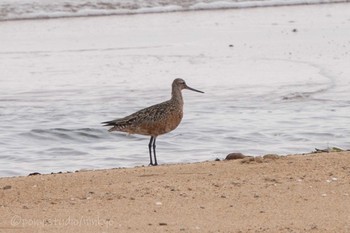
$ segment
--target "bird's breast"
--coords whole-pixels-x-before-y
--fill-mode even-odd
[[[165,124],[165,131],[168,132],[169,132],[175,129],[180,123],[182,119],[183,115],[182,109],[181,111],[177,111],[167,117]]]

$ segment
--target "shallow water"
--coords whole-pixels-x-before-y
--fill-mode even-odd
[[[2,0],[0,3],[0,21],[7,20],[43,19],[53,18],[76,17],[89,17],[131,14],[162,13],[188,11],[223,9],[240,9],[260,7],[285,6],[333,3],[340,3],[349,2],[349,0],[264,0]]]
[[[254,155],[273,153],[284,154],[309,152],[316,148],[331,146],[349,148],[350,77],[346,62],[350,55],[343,50],[349,48],[348,18],[339,13],[340,6],[332,6],[338,17],[327,17],[331,10],[320,7],[315,10],[317,17],[306,24],[302,19],[315,8],[306,8],[304,13],[295,9],[234,11],[185,13],[139,16],[121,16],[115,17],[26,22],[8,22],[0,26],[0,31],[3,35],[0,56],[2,71],[0,101],[0,176],[26,175],[31,172],[45,173],[81,169],[91,169],[143,165],[148,165],[148,137],[107,132],[100,122],[125,116],[139,109],[169,99],[172,79],[179,77],[184,78],[189,86],[204,91],[204,94],[184,90],[185,112],[181,125],[174,131],[157,139],[158,163],[192,162],[222,158],[231,151]],[[289,31],[295,26],[301,31],[299,37]],[[282,25],[274,25],[277,17],[285,17]],[[333,31],[330,36],[326,28],[331,27]]]

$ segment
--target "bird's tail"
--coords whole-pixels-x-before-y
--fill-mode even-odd
[[[116,129],[115,130],[117,121],[115,120],[110,121],[103,122],[100,124],[103,124],[103,126],[114,126],[108,130],[109,132],[117,130]]]
[[[102,122],[100,123],[104,125],[102,126],[112,126],[116,124],[116,120],[111,121]]]
[[[111,126],[113,127],[108,130],[109,132],[116,131],[121,131],[125,128],[127,124],[123,121],[120,119],[116,119],[118,120],[115,120],[103,122],[100,124],[103,124],[103,126]]]

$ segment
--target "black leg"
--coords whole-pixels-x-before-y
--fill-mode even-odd
[[[154,159],[155,163],[154,164],[155,166],[158,165],[156,155],[156,144],[155,146],[156,141],[156,137],[154,137],[153,143],[153,147]]]
[[[148,165],[153,166],[154,165],[152,159],[152,151],[151,150],[153,142],[154,137],[152,136],[151,135],[150,141],[148,146],[149,148],[150,162],[150,164]]]

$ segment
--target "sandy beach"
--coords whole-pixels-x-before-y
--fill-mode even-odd
[[[190,164],[163,165],[156,167],[143,167],[79,172],[64,174],[52,174],[0,179],[0,232],[155,232],[350,232],[350,189],[349,176],[350,152],[338,152],[278,157],[270,156],[266,158],[244,159],[225,161],[214,161]]]

